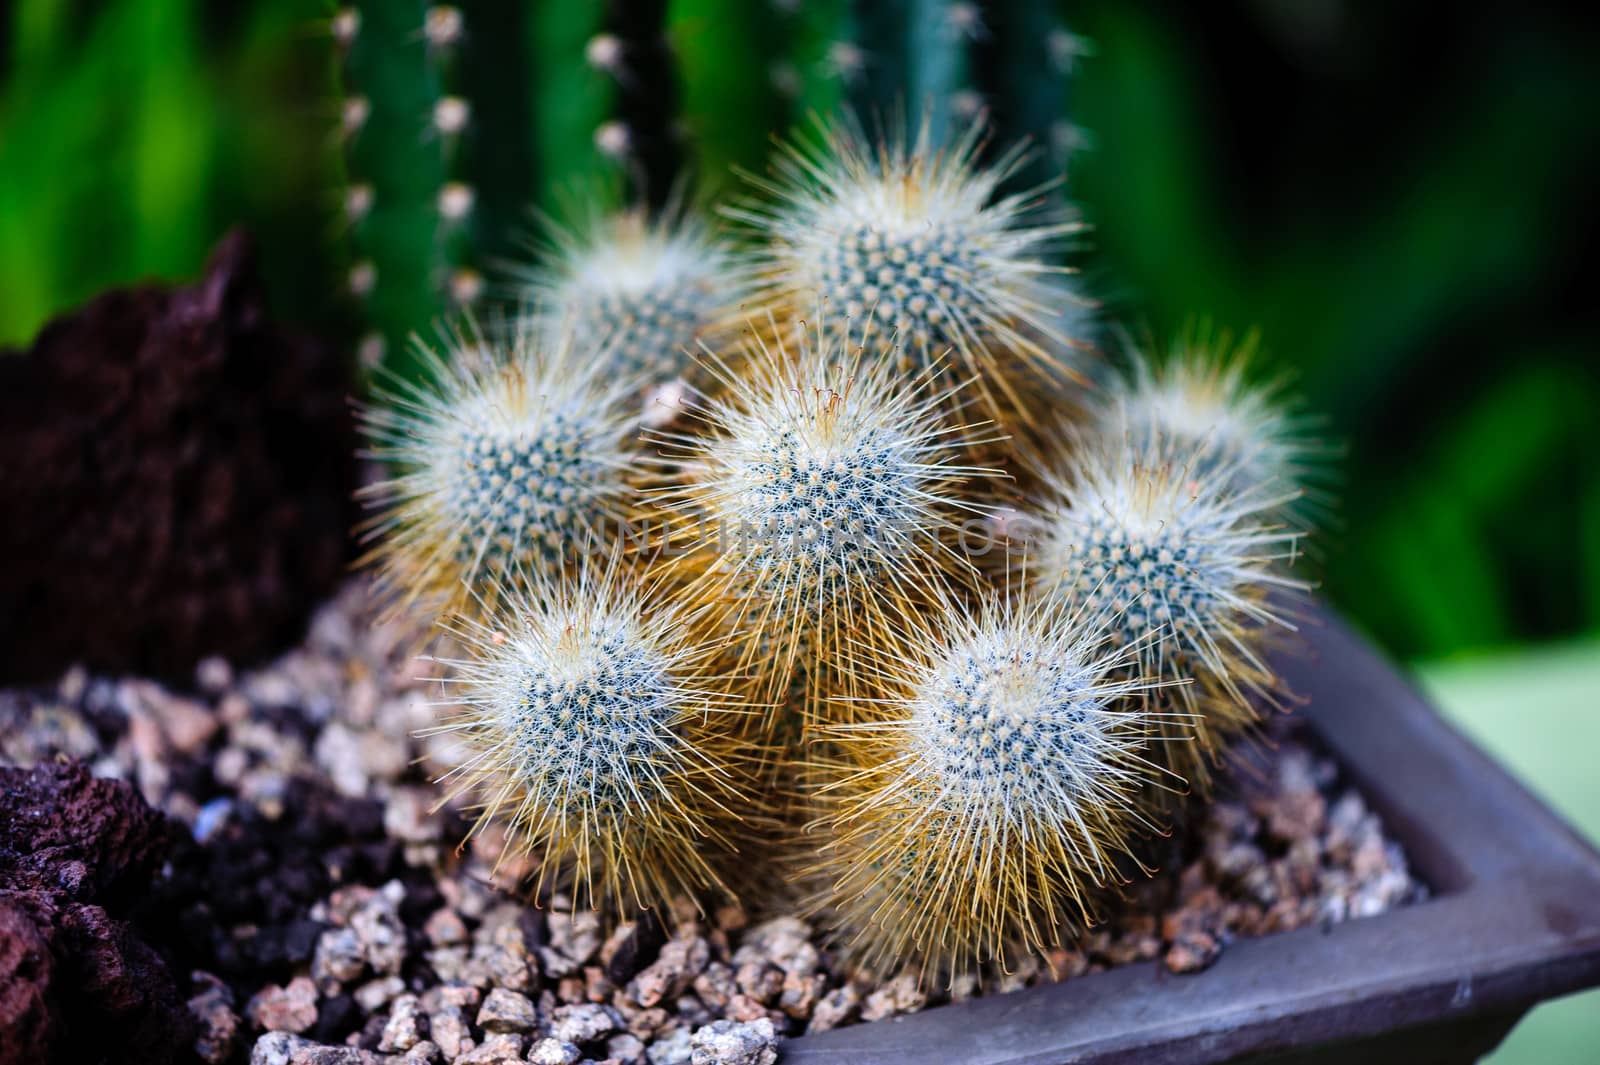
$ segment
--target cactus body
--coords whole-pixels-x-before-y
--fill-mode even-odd
[[[1092,918],[1099,889],[1117,881],[1134,835],[1152,827],[1142,807],[1142,792],[1167,780],[1147,751],[1158,717],[1140,697],[1152,685],[1129,670],[1136,657],[1132,648],[1108,651],[1098,625],[1052,601],[1014,606],[989,597],[976,611],[948,603],[918,624],[903,653],[863,648],[864,668],[881,679],[871,696],[879,719],[836,733],[844,757],[824,801],[831,809],[815,827],[830,840],[814,871],[828,886],[821,897],[838,921],[842,942],[870,967],[918,963],[930,972],[949,975],[1015,947],[1037,949]]]
[[[372,526],[382,538],[373,553],[382,586],[399,602],[420,598],[454,600],[486,591],[492,579],[519,567],[550,568],[589,549],[622,521],[630,494],[628,473],[637,381],[607,372],[605,348],[584,348],[572,333],[552,340],[524,330],[507,345],[491,345],[475,332],[456,337],[446,354],[422,348],[428,379],[419,385],[402,382],[364,417],[375,456],[396,465],[397,475],[374,486],[369,495],[382,510]]]
[[[1260,706],[1275,704],[1277,682],[1262,653],[1274,627],[1288,625],[1274,594],[1301,592],[1307,585],[1285,572],[1298,553],[1299,535],[1272,523],[1272,515],[1289,499],[1269,483],[1234,492],[1241,479],[1234,466],[1167,445],[1153,454],[1118,440],[1085,444],[1070,477],[1058,477],[1040,516],[1037,547],[1027,573],[1036,594],[1057,596],[1073,608],[1105,621],[1114,646],[1136,647],[1141,671],[1171,681],[1193,680],[1164,696],[1195,717],[1195,744],[1174,750],[1176,770],[1198,788],[1208,786],[1211,763],[1231,739],[1255,724]]]
[[[747,631],[751,652],[771,663],[771,690],[785,686],[802,647],[833,655],[849,631],[893,639],[894,618],[935,584],[970,570],[953,545],[964,517],[986,514],[988,506],[961,486],[994,473],[964,463],[964,451],[979,439],[973,431],[951,427],[939,414],[963,388],[933,384],[934,370],[905,381],[888,362],[864,362],[859,348],[842,341],[843,329],[795,323],[793,333],[771,342],[755,336],[741,376],[722,364],[715,369],[726,394],[695,411],[706,435],[666,435],[685,471],[683,483],[662,490],[663,505],[681,522],[679,569],[686,573],[694,595],[723,604],[732,624]]]
[[[1164,362],[1135,357],[1130,373],[1112,383],[1091,412],[1089,431],[1108,441],[1124,440],[1135,452],[1157,458],[1165,453],[1186,457],[1198,477],[1207,478],[1220,469],[1230,471],[1219,489],[1231,495],[1271,492],[1282,496],[1285,502],[1271,516],[1304,529],[1317,509],[1304,495],[1306,480],[1315,478],[1321,450],[1310,437],[1306,418],[1298,415],[1283,396],[1281,386],[1252,384],[1246,375],[1258,348],[1253,335],[1234,346],[1226,332],[1213,335],[1198,328],[1182,338]]]
[[[632,209],[587,219],[572,229],[554,229],[545,262],[523,273],[523,300],[538,316],[538,328],[549,334],[571,329],[584,336],[608,337],[615,370],[655,383],[692,375],[694,354],[737,305],[744,288],[742,267],[732,247],[713,231],[708,220],[688,210],[671,210],[652,221],[642,210]]]
[[[925,121],[913,135],[901,129],[874,143],[850,120],[821,128],[816,140],[797,140],[784,148],[774,164],[775,180],[754,182],[774,202],[729,209],[729,214],[749,225],[765,244],[758,256],[759,301],[783,313],[801,313],[821,300],[839,320],[853,323],[876,357],[894,359],[909,374],[947,354],[962,373],[976,376],[988,413],[1001,417],[1027,408],[1017,398],[1019,372],[1031,373],[1053,383],[1076,377],[1074,338],[1063,332],[1072,304],[1087,304],[1069,289],[1063,269],[1049,260],[1078,224],[1037,211],[1038,197],[1030,193],[995,196],[998,186],[1023,158],[1018,149],[986,165],[978,163],[984,128],[974,121],[960,135],[941,143]]]
[[[730,848],[724,832],[735,808],[748,817],[755,801],[740,791],[743,758],[729,718],[747,712],[740,682],[718,671],[720,648],[687,635],[696,627],[682,612],[634,584],[614,558],[608,566],[595,561],[553,578],[535,572],[519,585],[502,588],[492,613],[457,615],[450,627],[469,650],[468,658],[450,662],[448,718],[439,730],[459,738],[472,754],[445,778],[480,805],[476,831],[504,818],[508,853],[538,855],[542,882],[574,891],[581,905],[664,906],[673,896],[723,890],[719,864]]]

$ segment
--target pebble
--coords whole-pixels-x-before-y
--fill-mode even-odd
[[[440,1048],[430,1040],[422,1040],[405,1053],[404,1060],[405,1065],[437,1065],[443,1060]]]
[[[447,1005],[429,1014],[429,1036],[437,1045],[445,1058],[452,1061],[473,1046],[470,1029],[461,1006]]]
[[[551,1037],[542,1039],[533,1046],[528,1055],[528,1060],[535,1065],[575,1065],[582,1057],[582,1051],[576,1045]]]
[[[628,986],[629,997],[640,1006],[648,1007],[656,1005],[668,997],[680,995],[710,961],[710,949],[705,939],[695,934],[687,937],[670,940],[662,948],[657,960],[640,972]]]
[[[317,1021],[317,989],[310,979],[298,976],[285,987],[268,985],[251,998],[246,1011],[252,1021],[265,1030],[298,1034],[310,1029]]]
[[[526,1032],[538,1025],[538,1014],[533,1002],[524,995],[506,988],[493,988],[485,998],[476,1018],[477,1025],[486,1031],[499,1033],[512,1032]]]
[[[550,1034],[560,1041],[582,1045],[590,1043],[623,1029],[625,1025],[618,1011],[608,1006],[593,1004],[561,1005],[554,1012],[550,1025]]]
[[[417,995],[407,993],[397,996],[391,1004],[389,1014],[381,1035],[378,1050],[388,1052],[404,1052],[414,1049],[422,1040],[422,1016]]]
[[[691,1065],[694,1053],[692,1034],[687,1028],[678,1028],[671,1033],[649,1044],[647,1048],[647,1057],[650,1065]]]
[[[250,1065],[390,1065],[391,1060],[354,1047],[322,1045],[286,1032],[268,1032],[257,1041],[251,1053]]]
[[[357,989],[353,996],[358,1005],[369,1014],[379,1013],[386,1004],[406,989],[404,981],[396,974],[368,982]]]
[[[606,1041],[605,1050],[608,1060],[614,1060],[621,1065],[643,1065],[647,1061],[644,1041],[630,1033],[624,1032],[611,1037]]]
[[[454,1065],[520,1065],[525,1043],[525,1036],[514,1033],[502,1033],[488,1036],[482,1044],[454,1059]]]
[[[196,1055],[208,1065],[219,1065],[230,1060],[241,1033],[241,1020],[234,1008],[234,996],[224,983],[208,974],[195,973],[196,982],[204,985],[204,989],[188,1000],[189,1011],[195,1020],[197,1032],[195,1046]]]
[[[716,1021],[695,1031],[691,1039],[691,1065],[774,1065],[778,1058],[777,1037],[772,1021],[764,1019],[746,1023],[725,1020]]]
[[[366,960],[362,943],[354,930],[349,928],[334,928],[324,931],[318,938],[311,969],[313,980],[328,993],[335,993],[340,985],[355,981],[365,972]]]
[[[596,956],[602,942],[599,916],[591,911],[551,912],[547,919],[549,945],[538,952],[548,974],[559,978],[580,971],[583,966]]]
[[[899,1013],[912,1012],[921,1008],[926,1003],[926,994],[921,986],[920,976],[917,972],[908,970],[900,973],[867,995],[862,1005],[860,1016],[863,1021],[881,1020]]]
[[[861,1005],[861,995],[853,984],[846,984],[829,992],[818,1001],[811,1014],[808,1031],[813,1032],[827,1031],[850,1022],[858,1016]]]

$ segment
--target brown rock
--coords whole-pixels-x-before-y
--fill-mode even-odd
[[[308,977],[297,977],[284,987],[270,985],[257,993],[248,1004],[246,1013],[256,1025],[268,1031],[278,1031],[302,1034],[313,1026],[317,1019],[317,989]]]
[[[201,283],[180,290],[150,286],[109,292],[45,327],[26,354],[0,353],[0,497],[7,502],[7,520],[0,523],[0,676],[45,680],[79,659],[105,669],[146,671],[186,679],[205,655],[258,656],[290,640],[342,572],[353,518],[354,430],[348,405],[349,367],[332,349],[278,328],[269,320],[249,241],[237,232],[219,243]],[[115,609],[108,609],[107,589],[116,589]]]
[[[129,784],[93,778],[82,764],[46,764],[31,770],[0,768],[0,922],[0,1033],[0,1065],[30,1065],[49,1060],[137,1060],[158,1065],[193,1053],[195,1022],[162,958],[141,939],[137,929],[118,917],[148,891],[151,879],[171,841],[167,819],[148,808]]]

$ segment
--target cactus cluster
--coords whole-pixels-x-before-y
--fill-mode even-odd
[[[1164,829],[1184,795],[1205,791],[1230,745],[1286,699],[1267,652],[1290,631],[1308,515],[1300,483],[1317,454],[1277,390],[1250,382],[1250,348],[1197,332],[1166,359],[1129,352],[1121,375],[1093,363],[1094,304],[1076,289],[1063,256],[1078,225],[1059,197],[1050,154],[991,145],[991,136],[1060,112],[1027,99],[984,57],[991,36],[1047,46],[1058,31],[1033,3],[934,4],[918,30],[861,6],[849,37],[823,36],[847,95],[888,71],[935,96],[915,122],[868,127],[848,114],[791,143],[730,207],[691,213],[655,179],[635,179],[634,207],[591,206],[505,277],[510,313],[502,328],[464,331],[441,356],[421,347],[422,381],[392,384],[367,417],[376,455],[399,469],[375,490],[380,578],[400,602],[442,611],[462,654],[445,663],[445,724],[469,752],[450,777],[488,823],[505,822],[511,850],[541,855],[540,875],[614,911],[742,887],[755,859],[769,859],[837,930],[840,948],[860,965],[953,975],[1020,949],[1040,949],[1082,933],[1107,893],[1141,872],[1139,841]],[[629,30],[589,41],[589,62],[627,81],[662,58]],[[638,148],[637,167],[673,154],[634,120],[617,139]],[[777,24],[821,16],[768,11]],[[841,42],[873,58],[853,67]]]

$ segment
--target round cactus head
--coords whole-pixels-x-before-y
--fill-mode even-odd
[[[1130,672],[1133,649],[1108,650],[1102,631],[1053,600],[1022,609],[988,600],[978,612],[946,605],[920,627],[901,656],[874,655],[867,668],[884,682],[871,696],[878,721],[838,729],[838,741],[846,753],[821,826],[833,838],[818,868],[846,939],[869,965],[913,960],[936,971],[958,970],[1017,945],[1031,949],[1050,943],[1058,919],[1081,924],[1093,913],[1096,889],[1117,881],[1133,835],[1150,826],[1140,804],[1146,788],[1165,783],[1147,746],[1158,722],[1142,695],[1151,685]]]
[[[480,805],[475,832],[500,818],[506,822],[508,852],[540,856],[540,874],[574,890],[583,903],[661,906],[673,896],[720,888],[717,855],[729,849],[722,833],[729,809],[747,808],[737,784],[744,771],[733,724],[747,705],[738,679],[718,672],[721,645],[696,639],[694,621],[623,575],[614,558],[609,568],[590,561],[555,578],[536,573],[503,589],[489,614],[460,614],[447,626],[468,650],[467,658],[446,662],[449,719],[437,731],[456,735],[467,754],[445,778]]]
[[[1144,673],[1194,682],[1175,689],[1184,708],[1199,714],[1196,744],[1184,772],[1202,787],[1208,778],[1202,756],[1217,751],[1225,738],[1255,722],[1255,701],[1271,701],[1275,680],[1261,653],[1264,630],[1285,623],[1271,595],[1306,589],[1306,585],[1284,572],[1299,552],[1300,535],[1271,522],[1271,517],[1288,499],[1271,485],[1235,492],[1244,481],[1236,466],[1208,454],[1193,462],[1166,444],[1155,452],[1133,448],[1125,439],[1085,443],[1071,476],[1056,477],[1037,521],[1028,574],[1034,593],[1057,597],[1068,606],[1103,621],[1114,646],[1135,648]]]
[[[489,344],[476,332],[456,336],[445,353],[424,350],[430,378],[422,384],[398,383],[364,415],[373,455],[397,468],[396,476],[375,486],[371,494],[382,509],[372,528],[381,539],[372,556],[380,565],[380,581],[399,600],[438,595],[455,601],[493,586],[494,579],[522,566],[550,568],[592,547],[608,524],[619,521],[628,498],[635,383],[628,378],[602,374],[595,352],[579,348],[571,334],[551,340],[523,331],[508,346]]]
[[[1037,193],[997,195],[997,189],[1025,157],[1021,151],[1010,151],[989,167],[976,163],[984,128],[976,123],[948,146],[935,143],[925,123],[913,137],[902,131],[874,142],[849,121],[822,128],[816,140],[795,140],[775,161],[776,181],[757,183],[772,201],[729,212],[754,227],[765,240],[757,272],[766,304],[804,309],[821,299],[852,321],[869,323],[862,336],[880,354],[893,354],[905,370],[921,367],[952,349],[964,371],[983,375],[984,395],[1008,364],[1017,357],[1054,377],[1073,374],[1071,347],[1080,338],[1064,335],[1060,327],[1076,318],[1065,305],[1088,302],[1074,296],[1050,258],[1077,224],[1040,212]]]
[[[1319,448],[1308,438],[1306,422],[1282,398],[1281,385],[1253,385],[1247,375],[1259,343],[1253,334],[1235,346],[1227,334],[1196,330],[1182,338],[1163,363],[1135,355],[1130,373],[1114,381],[1092,413],[1091,431],[1109,440],[1124,439],[1135,452],[1157,459],[1168,454],[1187,457],[1192,477],[1207,478],[1223,467],[1232,472],[1221,488],[1233,495],[1272,491],[1284,495],[1287,505],[1280,518],[1304,511],[1304,498],[1295,494],[1314,465]]]
[[[689,373],[700,342],[737,304],[743,292],[743,269],[731,246],[716,235],[706,217],[676,206],[653,220],[641,207],[593,217],[571,229],[552,228],[547,264],[522,272],[523,298],[546,330],[572,329],[586,337],[607,338],[612,368],[658,383]]]
[[[795,323],[794,332],[772,343],[755,336],[741,375],[718,366],[726,392],[694,412],[708,430],[705,434],[660,437],[681,451],[682,481],[663,491],[665,504],[681,523],[685,564],[694,569],[697,594],[726,605],[781,662],[792,663],[796,646],[814,635],[870,626],[889,617],[935,582],[968,566],[954,546],[963,517],[988,510],[957,491],[967,481],[994,473],[963,464],[963,450],[976,440],[968,429],[951,429],[939,414],[960,388],[923,383],[936,369],[908,381],[884,361],[867,361],[837,334]]]

